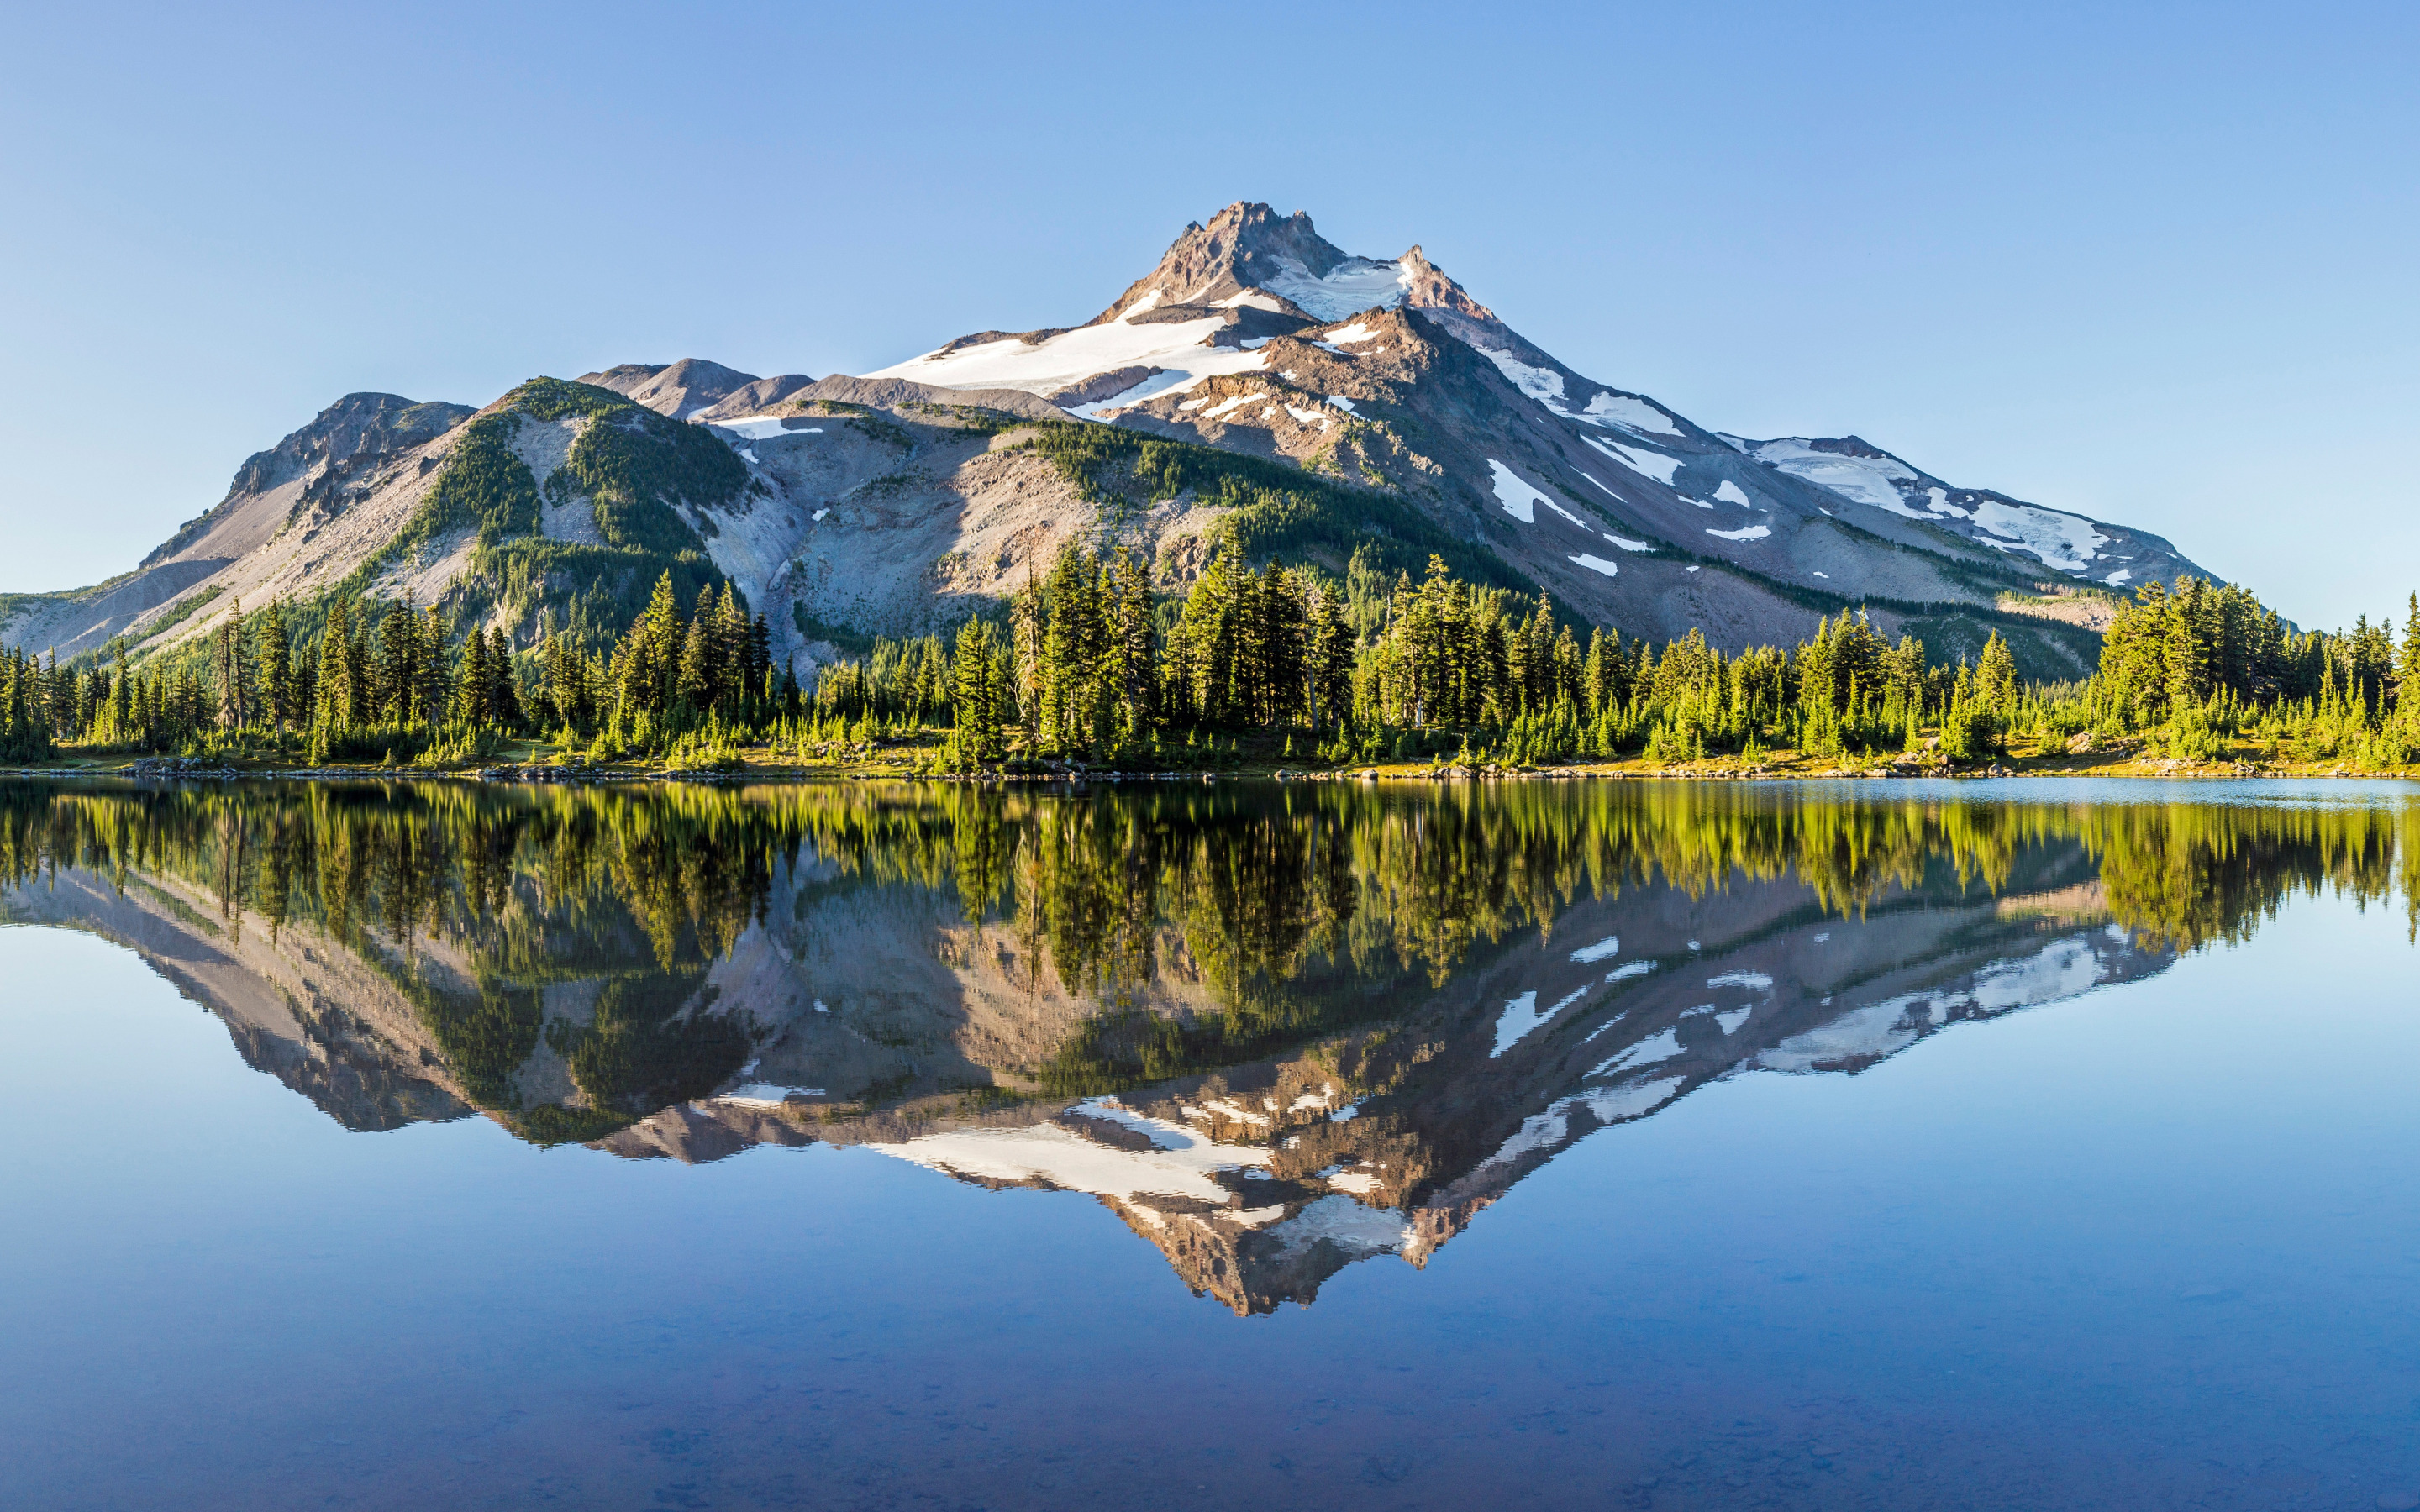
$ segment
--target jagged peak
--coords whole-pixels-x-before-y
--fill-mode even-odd
[[[735,392],[764,380],[703,358],[687,358],[666,364],[627,363],[582,376],[578,381],[612,391],[642,406],[675,419],[686,419],[721,402]]]
[[[1213,306],[1256,293],[1272,297],[1279,311],[1331,322],[1372,308],[1442,309],[1475,321],[1494,321],[1495,316],[1428,259],[1418,243],[1398,258],[1373,258],[1348,254],[1320,235],[1306,210],[1280,217],[1266,203],[1237,201],[1203,223],[1189,222],[1149,275],[1136,281],[1093,324],[1129,317],[1146,309]]]
[[[377,453],[434,440],[473,413],[472,407],[440,401],[424,402],[391,393],[366,391],[345,394],[273,446],[246,457],[230,484],[228,498],[263,491],[302,474],[318,462],[346,459],[363,453]]]

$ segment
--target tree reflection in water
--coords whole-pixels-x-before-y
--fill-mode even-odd
[[[241,1053],[357,1129],[482,1113],[528,1140],[701,1160],[760,1144],[861,1143],[979,1181],[1093,1191],[1167,1254],[1189,1284],[1243,1312],[1309,1298],[1340,1265],[1383,1252],[1419,1261],[1527,1172],[1592,1129],[1647,1115],[1707,1080],[1739,1072],[1858,1070],[1939,1028],[2158,972],[2180,953],[2245,937],[2295,895],[2333,891],[2420,912],[2420,814],[2408,802],[2325,801],[2244,786],[2208,799],[2165,789],[2059,788],[2060,801],[1993,800],[1952,787],[1825,790],[1666,783],[1126,787],[1084,794],[959,787],[487,788],[447,783],[174,786],[37,781],[0,785],[0,918],[93,931],[129,946],[226,1022]]]

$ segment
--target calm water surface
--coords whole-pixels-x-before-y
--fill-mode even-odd
[[[33,1508],[2420,1507],[2420,1004],[2413,941],[2420,794],[2391,784],[1192,787],[1054,795],[849,786],[737,793],[0,784],[0,1505]]]

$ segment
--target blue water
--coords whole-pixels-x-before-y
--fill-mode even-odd
[[[2297,895],[2241,943],[2184,953],[2157,974],[1939,1031],[1852,1074],[1733,1074],[1561,1149],[1417,1267],[1386,1254],[1338,1270],[1311,1304],[1244,1317],[1190,1292],[1114,1210],[1082,1192],[986,1189],[864,1148],[760,1146],[700,1165],[526,1143],[483,1117],[354,1134],[231,1051],[227,1029],[121,944],[59,928],[0,930],[0,1504],[23,1508],[344,1507],[2397,1507],[2420,1491],[2420,1002],[2403,906]]]

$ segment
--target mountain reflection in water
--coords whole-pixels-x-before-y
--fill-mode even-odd
[[[1091,1192],[1162,1251],[1188,1286],[1244,1314],[1305,1302],[1342,1265],[1385,1253],[1419,1264],[1516,1181],[1591,1130],[1649,1116],[1707,1081],[1744,1072],[1856,1072],[1939,1029],[2158,973],[2185,950],[2246,935],[2298,889],[2412,900],[2420,851],[2411,808],[2180,799],[2175,793],[1983,800],[1952,787],[1823,790],[1659,783],[1133,788],[1084,795],[848,785],[747,790],[493,789],[444,784],[142,786],[25,781],[0,787],[0,921],[85,930],[128,947],[227,1025],[240,1054],[356,1131],[481,1114],[533,1143],[582,1142],[620,1156],[709,1161],[758,1144],[863,1145],[974,1183]]]

